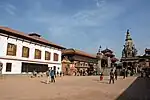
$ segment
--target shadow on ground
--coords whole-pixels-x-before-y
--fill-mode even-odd
[[[45,81],[39,81],[42,82],[40,83],[47,84],[47,82]]]
[[[144,78],[138,77],[124,92],[117,98],[114,100],[150,100],[150,93],[149,95],[150,91],[150,78]]]
[[[100,79],[92,79],[92,81],[93,81],[104,84],[109,84],[109,79],[105,79],[105,77],[101,82]]]

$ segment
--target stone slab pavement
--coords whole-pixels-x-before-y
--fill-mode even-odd
[[[120,97],[120,95],[138,78],[134,77],[129,77],[123,80],[122,77],[118,77],[120,78],[116,81],[115,80],[115,84],[108,84],[109,78],[108,76],[104,77],[104,79],[103,81],[99,81],[99,76],[71,76],[57,77],[56,82],[56,83],[45,84],[45,83],[47,79],[46,77],[38,78],[31,78],[27,76],[4,76],[4,78],[2,79],[0,79],[0,100],[122,100],[118,98]]]

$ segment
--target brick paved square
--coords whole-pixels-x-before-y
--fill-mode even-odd
[[[80,77],[75,76],[71,76],[59,77],[56,79],[56,83],[45,84],[45,82],[47,79],[46,77],[40,78],[30,78],[26,76],[6,76],[5,78],[0,80],[0,100],[114,100],[137,78],[131,77],[130,77],[124,80],[120,77],[115,83],[116,84],[108,84],[108,77],[104,77],[104,79],[103,81],[99,81],[99,77],[97,76],[78,76]]]

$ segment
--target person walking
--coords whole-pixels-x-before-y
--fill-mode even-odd
[[[55,84],[55,74],[54,70],[51,70],[50,74],[51,78],[51,82],[53,83],[54,82]]]
[[[111,84],[111,80],[112,81],[114,85],[114,76],[113,69],[111,69],[110,73],[110,77],[109,84]]]
[[[118,76],[117,70],[116,69],[114,73],[115,77],[115,80],[117,80],[117,76]]]
[[[3,67],[2,63],[0,63],[0,78],[4,77],[2,75],[2,71]]]
[[[49,84],[50,80],[50,74],[49,76],[50,70],[47,70],[46,73],[47,80],[47,84]]]
[[[126,76],[126,72],[124,67],[122,71],[123,73],[123,78],[124,80]]]

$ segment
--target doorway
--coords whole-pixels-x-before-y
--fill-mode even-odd
[[[44,64],[30,63],[22,62],[22,67],[21,71],[22,73],[25,72],[25,73],[32,72],[35,70],[37,73],[42,72],[46,72],[48,69],[48,64]]]

